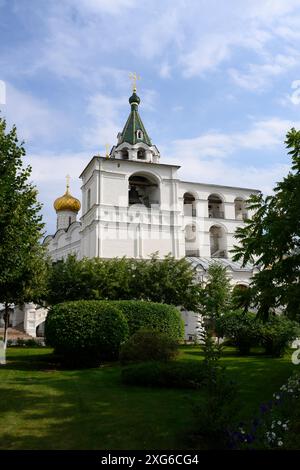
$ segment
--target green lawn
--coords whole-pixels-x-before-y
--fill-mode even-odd
[[[184,447],[184,438],[193,427],[193,407],[195,402],[201,398],[201,392],[186,390],[169,390],[126,387],[120,383],[120,367],[107,365],[98,369],[76,370],[56,370],[50,349],[35,349],[9,348],[8,353],[8,365],[0,367],[0,449],[156,449],[174,449]],[[269,400],[272,395],[289,376],[293,368],[289,355],[281,359],[270,359],[258,354],[243,358],[237,356],[234,350],[227,348],[224,353],[223,361],[227,367],[228,373],[239,383],[239,392],[243,405],[240,411],[240,419],[246,419],[254,414],[261,402]],[[202,356],[196,347],[183,347],[179,360],[186,361],[202,360]]]

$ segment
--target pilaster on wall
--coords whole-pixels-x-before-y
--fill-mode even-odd
[[[225,201],[224,206],[225,219],[228,219],[235,220],[235,208],[234,203],[230,202],[226,202]]]

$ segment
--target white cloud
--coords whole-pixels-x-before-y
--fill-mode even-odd
[[[205,37],[202,37],[199,45],[195,47],[189,52],[182,55],[180,61],[183,66],[183,76],[188,78],[197,75],[201,75],[206,72],[216,68],[222,62],[230,57],[230,47],[231,40],[229,37],[225,38],[224,36],[211,34]]]
[[[67,152],[58,154],[50,153],[41,153],[28,155],[24,163],[32,165],[32,181],[37,187],[39,193],[38,198],[43,205],[42,211],[44,220],[46,224],[46,231],[49,233],[54,233],[56,229],[55,226],[56,216],[53,207],[54,200],[65,192],[66,184],[66,175],[71,175],[71,182],[70,184],[71,194],[81,200],[81,182],[79,176],[93,155],[86,152],[76,153]]]
[[[267,165],[259,168],[250,165],[242,166],[234,165],[229,162],[215,158],[209,159],[198,159],[190,157],[184,159],[182,168],[180,170],[180,178],[185,181],[191,181],[241,187],[261,190],[266,194],[271,194],[276,182],[282,179],[287,173],[289,169],[289,165],[280,164],[274,165]]]
[[[229,74],[236,84],[243,88],[250,90],[263,90],[268,86],[272,78],[285,73],[290,69],[298,65],[299,57],[299,53],[295,51],[293,55],[286,56],[281,54],[279,54],[274,57],[270,57],[267,63],[261,64],[249,64],[246,71],[243,72],[233,68],[229,69]]]
[[[224,133],[215,131],[204,134],[192,139],[174,140],[170,146],[161,149],[164,162],[181,164],[180,177],[185,180],[206,182],[210,183],[255,188],[262,190],[266,193],[270,193],[276,181],[280,180],[288,171],[290,165],[286,164],[274,163],[267,157],[266,152],[271,150],[275,151],[282,149],[285,135],[288,129],[293,126],[300,127],[300,121],[293,123],[287,120],[282,120],[274,117],[269,119],[253,122],[249,129],[242,132]],[[261,150],[266,160],[265,164],[261,164],[257,167],[246,162],[243,158],[243,151],[250,150]],[[239,155],[238,162],[229,158],[233,155]]]
[[[248,149],[259,150],[277,146],[282,144],[286,131],[293,126],[300,126],[300,122],[294,123],[288,120],[282,120],[275,117],[270,119],[262,120],[252,123],[251,128],[242,132],[224,133],[216,131],[211,131],[194,138],[188,139],[182,139],[173,141],[171,148],[172,154],[185,160],[185,156],[191,157],[202,158],[212,157],[219,158],[225,158],[233,153],[243,149]]]
[[[46,141],[50,140],[53,136],[65,131],[68,125],[65,117],[63,113],[52,108],[46,100],[41,100],[35,97],[31,94],[17,89],[9,83],[6,83],[6,104],[3,108],[6,117],[10,126],[16,124],[18,132],[19,138],[29,142],[41,138]]]
[[[71,5],[83,13],[101,14],[103,13],[116,14],[118,15],[124,13],[124,10],[133,8],[137,4],[137,0],[77,0],[75,3],[71,0]]]
[[[122,67],[111,67],[111,74],[105,72],[112,54],[123,57],[125,53],[153,65],[161,78],[169,78],[172,70],[173,77],[179,68],[179,73],[186,78],[202,76],[215,70],[225,63],[230,62],[228,67],[237,84],[250,90],[255,87],[253,78],[259,77],[258,86],[263,88],[277,75],[289,69],[293,64],[284,62],[284,56],[291,62],[298,60],[298,55],[287,51],[287,46],[294,46],[290,42],[298,39],[300,18],[299,0],[251,0],[240,2],[229,0],[223,3],[218,0],[207,2],[177,0],[177,1],[166,0],[153,6],[153,2],[132,0],[65,0],[61,2],[47,3],[47,10],[43,16],[43,35],[40,41],[30,44],[24,44],[21,50],[11,51],[14,57],[13,66],[6,56],[1,58],[1,65],[10,73],[37,73],[46,69],[60,78],[70,78],[79,81],[86,86],[102,86],[112,79],[121,87],[125,74],[122,78]],[[18,6],[20,16],[24,15],[24,6]],[[247,50],[251,55],[251,61],[248,65]],[[236,55],[240,66],[234,66]],[[279,52],[274,56],[274,45]],[[30,58],[27,54],[30,47]]]
[[[98,149],[102,146],[103,149],[105,145],[115,143],[117,135],[122,129],[119,128],[120,117],[120,110],[127,105],[127,97],[113,98],[100,93],[97,94],[92,96],[89,99],[86,113],[92,118],[93,123],[91,127],[85,127],[83,134],[83,144],[91,149]]]
[[[248,11],[249,16],[252,18],[261,20],[269,22],[269,23],[277,19],[290,13],[299,7],[299,0],[263,0],[265,1],[257,0],[251,0],[242,6]]]
[[[171,67],[168,62],[163,62],[165,63],[162,63],[159,69],[159,74],[161,78],[170,78],[171,76]]]

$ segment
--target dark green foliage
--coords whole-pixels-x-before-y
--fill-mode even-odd
[[[209,328],[205,328],[201,335],[202,345],[201,343],[201,348],[204,354],[204,358],[203,363],[205,369],[206,383],[208,390],[213,390],[218,376],[219,376],[222,369],[220,365],[220,361],[222,350],[222,345],[217,342],[215,337],[213,337],[211,332]]]
[[[194,410],[197,429],[191,439],[194,447],[205,450],[212,449],[226,449],[228,442],[228,430],[236,418],[238,408],[237,403],[237,388],[235,383],[228,379],[224,370],[220,370],[215,377],[213,389],[206,389],[206,393],[205,400],[200,402]]]
[[[39,340],[35,338],[30,339],[23,339],[19,338],[16,340],[8,340],[7,345],[9,347],[20,347],[35,348],[44,347]]]
[[[132,335],[142,328],[159,331],[164,333],[171,339],[177,341],[183,338],[184,327],[180,312],[175,306],[143,301],[132,301],[116,301],[111,303],[122,311],[127,320],[129,328],[129,334]]]
[[[250,309],[253,295],[252,290],[250,287],[241,285],[237,285],[233,288],[232,292],[232,296],[231,301],[233,310],[237,310],[242,309],[244,313],[248,312]]]
[[[184,363],[175,361],[167,362],[163,362],[153,361],[127,366],[122,369],[122,382],[128,385],[134,385],[148,387],[177,388],[181,388],[200,389],[205,379],[205,369],[201,363],[191,362],[184,362]]]
[[[128,333],[128,327],[126,319],[122,312],[117,307],[106,302],[90,301],[75,301],[54,305],[50,310],[47,316],[45,324],[45,335],[46,343],[54,348],[56,353],[61,356],[63,361],[73,365],[79,364],[88,365],[97,365],[100,361],[110,359],[117,359],[121,343],[126,340]]]
[[[221,337],[229,338],[232,344],[237,347],[241,355],[248,355],[252,346],[258,345],[260,337],[260,323],[256,319],[256,315],[248,312],[246,313],[239,311],[233,311],[219,317],[216,323],[216,331],[218,336]]]
[[[230,309],[231,295],[231,288],[229,279],[227,273],[226,268],[217,262],[213,262],[209,267],[206,285],[202,286],[201,297],[200,302],[201,306],[200,310],[206,321],[206,327],[210,329],[212,333],[214,332],[216,319]]]
[[[150,361],[167,361],[173,359],[178,353],[178,342],[170,338],[167,334],[156,331],[143,329],[134,334],[122,345],[120,353],[120,359],[122,363]]]
[[[255,274],[251,285],[254,303],[258,308],[258,316],[265,320],[273,313],[278,306],[284,307],[288,316],[299,321],[300,317],[300,188],[300,131],[292,129],[287,133],[286,145],[292,160],[292,167],[288,175],[274,187],[274,195],[265,197],[261,194],[253,195],[247,203],[248,207],[253,213],[252,218],[246,221],[246,225],[237,229],[236,235],[239,245],[234,247],[234,260],[242,260],[243,264],[251,262],[261,270]]]
[[[40,245],[40,238],[42,237],[44,224],[40,213],[41,207],[37,200],[37,191],[30,181],[31,171],[31,166],[24,167],[22,161],[25,155],[25,149],[23,143],[19,143],[15,126],[10,132],[6,133],[6,121],[0,117],[0,303],[4,303],[5,309],[4,319],[5,323],[5,331],[4,336],[6,341],[6,333],[9,322],[10,304],[21,304],[27,301],[38,301],[45,293],[46,263],[44,257],[44,250]]]
[[[284,315],[271,316],[267,322],[262,322],[254,313],[244,313],[240,311],[234,311],[223,316],[218,319],[216,325],[216,330],[219,337],[225,337],[230,339],[232,343],[239,349],[240,354],[245,355],[249,354],[251,347],[260,345],[265,348],[265,353],[274,357],[279,357],[283,355],[289,343],[300,334],[299,325],[295,322],[290,320]]]
[[[265,352],[273,357],[279,357],[283,356],[290,342],[297,338],[300,334],[300,329],[299,324],[295,322],[290,320],[284,316],[277,315],[270,318],[268,322],[260,324],[259,332],[260,334],[260,341],[261,345],[265,348]]]
[[[201,402],[195,409],[195,416],[197,425],[196,429],[191,438],[193,446],[206,449],[213,448],[217,449],[226,447],[227,439],[227,427],[236,414],[235,402],[236,394],[236,387],[234,383],[228,379],[225,368],[220,363],[222,348],[212,335],[210,329],[206,328],[202,336],[203,343],[202,348],[204,354],[203,369],[204,376],[203,385],[205,392],[205,400]]]
[[[139,260],[123,258],[117,258],[105,260],[100,258],[76,260],[74,256],[69,256],[67,260],[54,264],[50,274],[47,299],[50,304],[60,303],[64,301],[85,299],[86,300],[143,300],[181,306],[189,310],[196,310],[199,304],[199,299],[201,288],[195,281],[195,273],[189,262],[184,259],[177,260],[171,256],[167,256],[162,260],[158,260],[155,254],[148,260]]]

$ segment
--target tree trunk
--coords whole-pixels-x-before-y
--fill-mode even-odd
[[[9,304],[5,302],[4,322],[4,350],[6,350],[7,346],[7,338],[9,323],[9,319],[10,315],[9,310]]]

